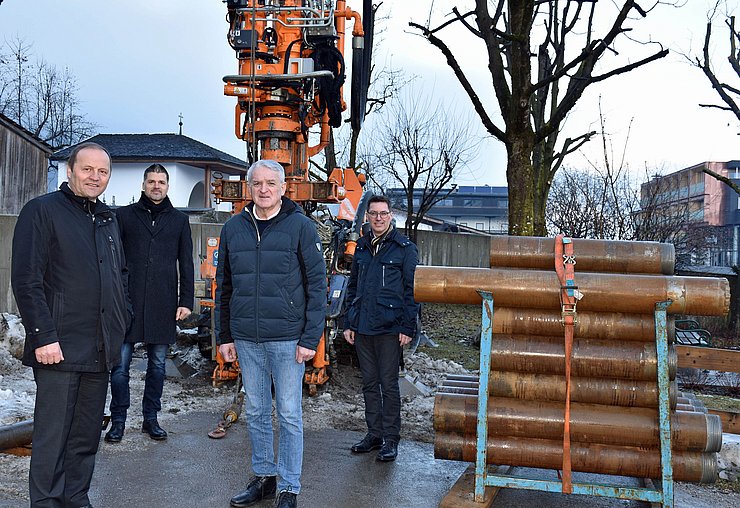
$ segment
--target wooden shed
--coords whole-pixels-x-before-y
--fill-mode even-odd
[[[53,149],[21,126],[4,115],[0,114],[0,214],[18,214],[25,203],[31,199],[47,192],[47,174],[49,157]]]

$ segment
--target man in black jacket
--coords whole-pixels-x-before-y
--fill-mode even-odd
[[[126,286],[127,278],[126,265],[115,216],[106,205],[97,199],[106,189],[111,173],[110,156],[104,148],[94,143],[82,143],[71,151],[67,167],[68,182],[63,183],[60,190],[31,200],[21,210],[13,237],[11,278],[14,294],[26,332],[23,363],[33,368],[37,388],[34,414],[33,443],[29,480],[31,507],[89,507],[88,491],[94,467],[107,391],[109,369],[119,363],[121,346],[130,317]]]
[[[157,415],[161,408],[161,398],[165,377],[165,363],[169,345],[176,341],[176,321],[189,317],[194,303],[194,269],[191,232],[187,215],[173,207],[168,197],[169,177],[167,170],[161,164],[154,164],[145,169],[141,197],[138,202],[121,208],[116,212],[129,271],[129,290],[134,312],[134,319],[121,350],[121,364],[111,371],[111,400],[110,407],[112,427],[105,437],[106,442],[120,442],[124,433],[127,411],[130,405],[129,375],[134,343],[145,342],[147,351],[147,365],[142,405],[143,421],[142,430],[155,440],[165,440],[168,434],[159,425]]]
[[[401,425],[400,406],[401,408],[398,374],[402,346],[408,344],[416,332],[418,305],[414,300],[414,275],[418,257],[416,246],[393,226],[389,199],[383,196],[374,196],[368,200],[367,215],[370,221],[371,232],[358,241],[352,266],[346,297],[349,304],[346,315],[347,323],[344,336],[348,343],[355,345],[363,381],[362,387],[365,403],[365,415],[368,432],[364,439],[351,447],[353,453],[365,453],[380,448],[376,460],[391,461],[396,459]]]
[[[229,219],[222,229],[219,249],[215,320],[219,351],[226,361],[239,361],[245,392],[245,412],[252,448],[252,468],[255,474],[244,491],[230,500],[231,507],[245,507],[274,496],[278,491],[277,508],[292,508],[297,506],[303,455],[302,390],[305,362],[313,358],[325,325],[327,282],[321,244],[314,224],[293,201],[282,196],[286,189],[284,168],[274,160],[259,160],[249,168],[247,176],[252,202],[239,214]],[[273,383],[280,430],[277,461],[273,447],[271,387]]]

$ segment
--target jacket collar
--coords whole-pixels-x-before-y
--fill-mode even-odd
[[[110,211],[109,207],[99,199],[95,201],[92,201],[84,197],[75,195],[65,180],[60,186],[60,191],[73,203],[86,213],[92,215],[105,213]]]
[[[168,211],[174,208],[168,196],[165,197],[163,201],[158,204],[156,204],[149,199],[142,190],[141,196],[136,205],[136,206],[145,210],[153,211],[162,212]]]
[[[281,208],[279,214],[272,220],[279,222],[292,213],[302,213],[301,209],[295,202],[283,196],[281,198]],[[258,220],[254,212],[254,203],[251,202],[244,208],[243,213],[248,214],[253,219]]]

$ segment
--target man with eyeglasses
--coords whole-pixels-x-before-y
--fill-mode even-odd
[[[245,413],[252,449],[251,463],[254,475],[244,491],[231,498],[230,505],[237,508],[249,506],[278,494],[276,508],[291,508],[297,506],[303,455],[302,390],[305,362],[313,358],[324,328],[327,284],[322,248],[315,225],[295,202],[283,196],[286,190],[284,169],[277,161],[259,160],[248,169],[247,178],[252,200],[241,213],[228,220],[222,230],[220,238],[215,321],[219,351],[226,361],[239,361],[245,392]],[[271,388],[273,384],[279,428],[278,455],[276,461],[273,444]]]
[[[363,381],[362,387],[365,403],[365,416],[368,432],[362,440],[351,447],[352,453],[365,453],[379,449],[376,459],[383,462],[394,461],[397,457],[401,423],[400,409],[401,405],[398,372],[403,346],[409,343],[415,334],[418,305],[414,300],[414,274],[418,258],[417,248],[410,240],[394,228],[388,197],[374,196],[369,199],[366,214],[370,222],[370,233],[358,240],[347,291],[347,308],[344,336],[348,343],[355,345]]]

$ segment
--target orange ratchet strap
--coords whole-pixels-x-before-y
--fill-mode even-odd
[[[575,284],[574,276],[575,258],[572,240],[561,235],[555,237],[555,268],[560,284],[561,318],[565,333],[565,382],[566,386],[564,420],[562,483],[562,493],[572,494],[570,434],[570,417],[571,361],[574,333],[574,327],[577,321],[576,305],[580,295]]]

